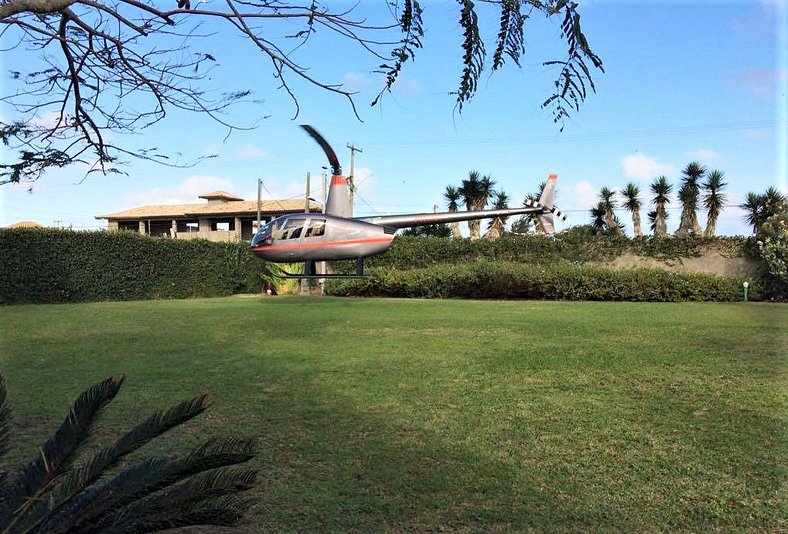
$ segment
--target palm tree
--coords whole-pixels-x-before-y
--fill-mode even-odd
[[[512,230],[516,233],[527,233],[533,225],[535,234],[541,235],[546,233],[544,228],[537,214],[533,213],[526,213],[518,218],[516,222],[512,224],[512,228],[516,228],[519,230]],[[526,207],[532,206],[537,202],[548,182],[544,181],[539,184],[538,191],[534,193],[525,195],[522,205]]]
[[[764,214],[766,219],[784,210],[788,207],[786,204],[788,200],[776,187],[772,186],[767,189],[767,190],[763,196],[763,200],[765,212]]]
[[[630,181],[620,193],[624,198],[623,207],[630,211],[632,215],[634,237],[643,237],[641,225],[641,219],[640,214],[641,202],[639,198],[640,188],[635,184]]]
[[[238,494],[252,487],[256,471],[232,467],[254,458],[255,441],[228,437],[207,443],[181,455],[150,458],[116,470],[124,458],[151,440],[202,413],[210,404],[206,395],[196,397],[165,411],[157,412],[109,445],[100,448],[78,468],[74,466],[75,459],[83,451],[101,409],[117,395],[125,377],[110,377],[82,393],[73,405],[62,425],[36,452],[33,459],[14,473],[0,468],[0,532],[93,533],[108,531],[149,532],[190,525],[231,525],[238,522],[252,503]],[[0,457],[10,448],[10,410],[4,376],[0,375]]]
[[[666,177],[662,175],[655,180],[650,186],[651,191],[654,195],[652,201],[655,205],[654,219],[652,225],[653,236],[663,236],[667,235],[667,216],[666,205],[670,203],[670,196],[673,186],[668,181]]]
[[[489,176],[482,177],[478,171],[474,170],[469,172],[468,178],[462,181],[459,191],[468,211],[484,209],[493,192],[493,187],[495,183]],[[468,222],[471,240],[480,238],[480,220],[473,220]]]
[[[706,192],[703,198],[703,204],[707,211],[707,225],[703,236],[710,237],[715,236],[717,220],[724,207],[726,199],[726,195],[721,192],[727,185],[723,180],[724,172],[717,170],[712,170],[708,175],[703,187]]]
[[[603,235],[607,227],[606,214],[606,210],[603,202],[600,201],[597,205],[591,208],[591,226],[595,235]]]
[[[443,197],[447,202],[447,207],[450,212],[458,212],[458,202],[461,197],[459,190],[455,186],[447,185]],[[459,225],[459,221],[450,223],[451,231],[452,238],[461,238],[462,236]]]
[[[746,212],[743,218],[753,229],[753,233],[757,234],[763,219],[763,205],[764,197],[753,192],[748,192],[745,202],[738,206]]]
[[[504,234],[508,217],[494,217],[488,224],[488,229],[485,235],[486,238],[493,240],[498,238]],[[508,209],[509,196],[502,190],[494,193],[493,208],[496,209]]]
[[[615,215],[614,211],[617,206],[614,198],[615,192],[607,187],[603,187],[600,191],[600,202],[597,207],[602,207],[604,210],[605,225],[610,233],[615,234],[620,233],[620,227]]]
[[[756,235],[765,221],[774,215],[785,209],[787,200],[785,196],[781,194],[777,188],[772,186],[767,189],[766,193],[759,195],[750,191],[747,195],[745,203],[738,206],[746,212],[744,219],[753,227],[753,231]]]
[[[677,235],[683,236],[687,236],[691,233],[697,235],[701,235],[701,228],[697,218],[697,210],[700,191],[700,180],[706,173],[706,167],[697,162],[692,161],[688,165],[682,172],[682,185],[677,196],[682,204],[682,212],[679,227],[676,232]]]

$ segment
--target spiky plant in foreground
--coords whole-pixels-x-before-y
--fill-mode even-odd
[[[109,445],[103,447],[79,465],[75,465],[101,409],[117,395],[125,377],[111,377],[84,391],[75,402],[58,430],[38,450],[34,459],[13,473],[0,467],[0,534],[10,534],[122,532],[127,533],[142,533],[189,525],[232,525],[239,521],[252,502],[240,493],[252,487],[256,472],[235,466],[253,458],[255,446],[253,440],[230,438],[208,442],[187,453],[169,457],[153,457],[132,465],[120,465],[124,457],[156,437],[202,413],[211,404],[205,394],[181,403],[168,410],[156,412]],[[10,448],[10,411],[4,377],[0,373],[0,458]]]

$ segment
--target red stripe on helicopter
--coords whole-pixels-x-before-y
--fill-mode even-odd
[[[322,242],[308,243],[293,245],[281,245],[256,247],[252,250],[267,251],[285,250],[311,248],[330,246],[340,246],[361,244],[386,243],[393,241],[393,236],[388,237],[364,239],[342,241]]]

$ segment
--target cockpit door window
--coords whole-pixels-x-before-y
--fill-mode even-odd
[[[326,219],[314,218],[309,220],[309,222],[304,236],[308,238],[311,237],[317,237],[325,235],[325,231]]]

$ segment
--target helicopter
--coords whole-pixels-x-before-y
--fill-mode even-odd
[[[330,185],[323,213],[299,213],[282,215],[263,225],[251,239],[251,251],[257,257],[275,263],[289,263],[304,262],[304,269],[302,274],[284,273],[285,277],[298,278],[334,278],[363,277],[364,259],[386,251],[391,245],[397,230],[404,228],[533,213],[537,215],[548,237],[554,234],[553,215],[565,220],[566,218],[553,204],[557,178],[557,174],[550,174],[538,201],[526,201],[526,205],[520,208],[373,216],[369,217],[351,217],[350,212],[348,178],[344,176],[335,152],[325,139],[311,125],[300,125],[319,145],[329,161],[332,174]],[[356,275],[324,274],[317,273],[316,262],[336,260],[356,260]]]

